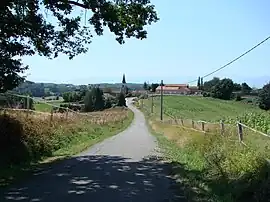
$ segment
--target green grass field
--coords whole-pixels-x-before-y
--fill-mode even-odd
[[[270,138],[257,134],[244,128],[244,142],[247,146],[239,143],[235,121],[239,117],[243,118],[243,122],[252,127],[265,132],[270,129],[270,114],[261,110],[255,106],[235,101],[226,101],[208,98],[199,97],[177,96],[164,96],[164,110],[167,115],[187,119],[213,121],[224,119],[235,124],[230,126],[225,126],[225,133],[223,137],[219,131],[211,130],[205,135],[201,132],[190,130],[190,127],[182,127],[181,124],[177,125],[159,121],[160,109],[160,97],[154,98],[154,113],[149,113],[151,110],[151,99],[141,101],[145,107],[140,108],[145,114],[152,132],[156,137],[167,161],[172,163],[172,172],[178,180],[179,185],[175,190],[181,190],[184,194],[188,201],[230,202],[235,201],[243,202],[264,201],[268,201],[270,192],[269,181],[269,165],[264,158],[270,158]],[[229,127],[233,127],[232,133],[226,132]],[[164,120],[168,118],[165,114]]]
[[[50,112],[53,107],[52,106],[52,105],[57,106],[61,106],[59,105],[63,102],[58,101],[58,102],[56,101],[54,102],[49,102],[49,104],[43,103],[36,103],[35,102],[34,107],[36,111],[45,112]]]
[[[265,113],[255,106],[247,104],[240,102],[219,100],[210,98],[185,96],[164,96],[164,111],[165,115],[181,118],[199,120],[211,121],[215,121],[223,119],[234,118],[243,114],[252,112],[257,113]],[[156,97],[154,100],[154,113],[160,113],[160,97]],[[144,101],[144,104],[150,109],[151,103],[151,99],[149,99]]]

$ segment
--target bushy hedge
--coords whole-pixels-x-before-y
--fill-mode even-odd
[[[11,117],[7,115],[0,115],[0,126],[1,130],[0,137],[0,165],[6,165],[17,164],[22,162],[26,162],[31,159],[38,159],[42,155],[50,155],[53,149],[52,138],[51,138],[54,134],[53,128],[50,126],[48,121],[31,119],[32,118],[26,119],[22,117]]]
[[[214,186],[209,182],[212,181],[219,185],[213,188],[216,194],[225,198],[229,198],[233,201],[267,201],[270,196],[270,179],[269,166],[263,156],[256,151],[246,147],[240,144],[236,141],[232,141],[229,137],[223,137],[220,135],[206,135],[207,137],[202,135],[191,139],[189,143],[185,145],[184,149],[188,155],[189,154],[193,153],[193,155],[199,157],[198,159],[203,159],[205,162],[205,181],[207,186]],[[197,165],[197,158],[192,158],[188,163],[191,165]]]

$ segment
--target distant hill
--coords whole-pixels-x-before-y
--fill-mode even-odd
[[[45,83],[37,83],[30,81],[26,81],[20,85],[16,88],[11,91],[15,93],[26,94],[30,94],[35,97],[41,97],[46,96],[44,97],[55,95],[60,95],[64,93],[65,92],[69,92],[79,90],[82,88],[87,88],[87,86],[98,86],[103,89],[108,88],[106,89],[110,89],[113,91],[118,91],[122,87],[122,83],[102,83],[83,85],[65,84]],[[126,84],[130,90],[142,90],[143,88],[143,84],[131,83],[127,83],[129,84]]]

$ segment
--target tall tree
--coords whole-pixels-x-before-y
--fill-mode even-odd
[[[247,94],[249,94],[251,92],[252,88],[246,83],[242,83],[241,85],[241,89],[242,93]]]
[[[211,92],[212,88],[220,82],[220,79],[218,77],[214,77],[213,79],[206,82],[204,82],[204,91]]]
[[[28,69],[28,66],[23,64],[19,58],[36,54],[52,59],[57,57],[61,54],[67,55],[71,59],[77,55],[87,52],[87,45],[91,42],[94,31],[98,36],[103,35],[104,27],[108,27],[111,32],[116,36],[116,40],[121,44],[125,43],[125,38],[133,37],[139,39],[144,39],[148,36],[144,26],[159,21],[154,7],[149,0],[49,0],[3,0],[0,4],[0,79],[0,93],[15,88],[24,78],[19,75]],[[79,14],[75,15],[73,11],[79,10],[90,13],[90,17],[86,19]]]
[[[200,90],[201,83],[200,85],[201,79],[202,78],[198,77],[197,86]]]
[[[160,85],[157,83],[152,83],[151,86],[151,90],[152,92],[156,92],[156,88]]]
[[[123,74],[122,83],[122,84],[126,84],[125,74]]]
[[[143,86],[144,90],[148,90],[148,86],[146,82],[144,82]]]
[[[88,91],[86,94],[86,95],[84,99],[85,112],[90,112],[94,111],[93,98],[92,91]]]
[[[126,106],[126,102],[124,93],[121,92],[118,96],[117,99],[118,99],[117,103],[117,106]]]
[[[225,79],[220,80],[212,89],[212,95],[215,99],[216,98],[227,100],[231,99],[234,86],[233,83],[234,82],[230,79],[225,78]]]
[[[270,81],[268,84],[264,85],[262,89],[260,90],[259,95],[259,107],[262,109],[266,110],[270,110]]]
[[[200,89],[203,90],[204,83],[203,82],[203,77],[201,77],[200,85]]]
[[[241,91],[242,88],[240,84],[236,83],[234,83],[234,91]]]

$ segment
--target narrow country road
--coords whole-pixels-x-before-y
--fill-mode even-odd
[[[132,101],[129,98],[128,102],[129,108],[134,112],[135,116],[134,120],[129,128],[123,132],[106,140],[101,143],[94,146],[81,154],[35,173],[30,179],[16,185],[12,188],[0,191],[0,201],[22,201],[35,202],[39,201],[46,202],[104,202],[123,202],[128,201],[145,202],[151,202],[174,201],[175,196],[171,188],[173,181],[167,174],[168,165],[157,158],[158,152],[156,151],[157,145],[155,138],[149,132],[143,114],[129,103]],[[177,201],[183,201],[179,197]]]

